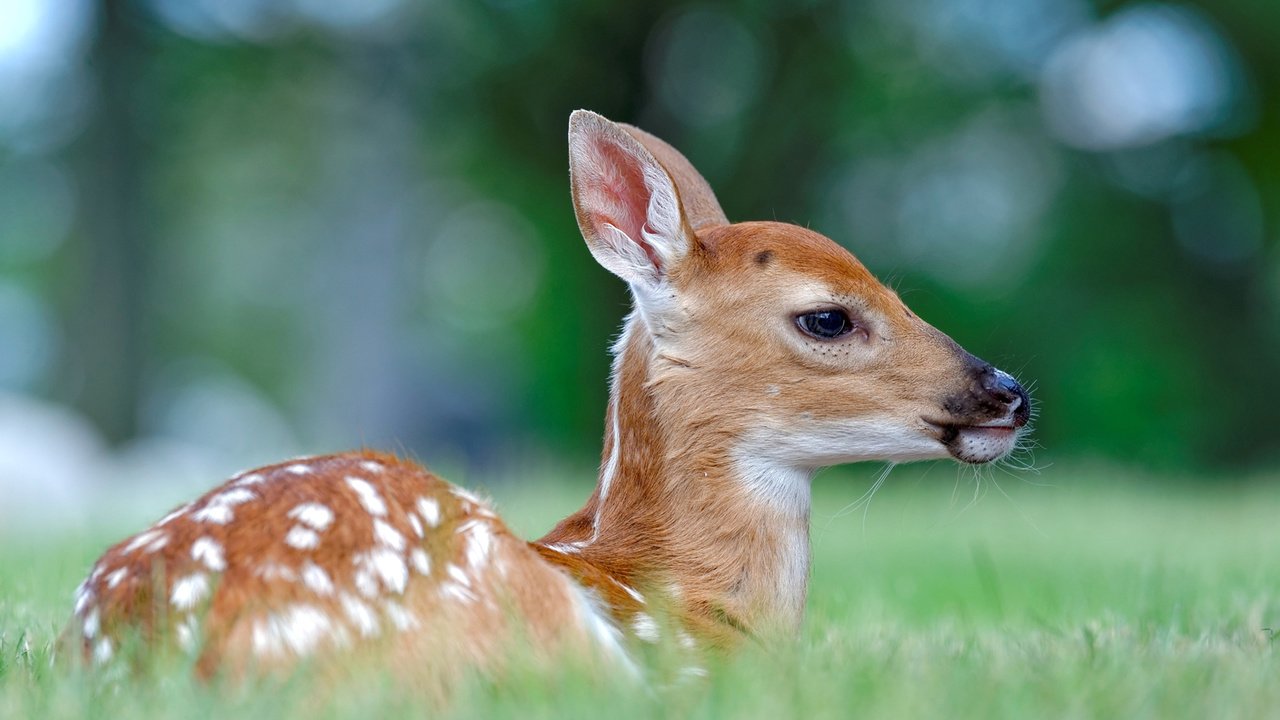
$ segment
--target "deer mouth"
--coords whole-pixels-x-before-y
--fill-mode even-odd
[[[1007,455],[1016,447],[1020,429],[1026,424],[1025,418],[1016,417],[1005,420],[976,424],[940,422],[926,419],[925,422],[936,430],[936,437],[954,459],[971,464],[983,464],[997,460]]]

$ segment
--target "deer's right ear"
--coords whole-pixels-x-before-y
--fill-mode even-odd
[[[571,187],[578,224],[592,254],[601,265],[629,283],[639,298],[663,287],[669,270],[689,252],[693,237],[673,181],[656,159],[637,140],[616,124],[597,114],[578,109],[571,115],[569,125],[569,144]]]

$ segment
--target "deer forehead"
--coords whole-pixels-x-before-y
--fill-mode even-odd
[[[800,226],[776,222],[747,222],[711,228],[699,235],[701,249],[696,262],[676,279],[678,287],[704,290],[704,294],[739,306],[744,303],[761,303],[766,305],[827,303],[848,305],[902,322],[911,318],[895,293],[881,283],[847,250],[829,238]]]

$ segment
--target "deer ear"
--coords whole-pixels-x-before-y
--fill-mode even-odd
[[[693,237],[674,183],[664,168],[639,141],[616,124],[595,113],[579,109],[571,115],[569,125],[569,145],[571,188],[578,224],[592,254],[601,265],[630,284],[637,295],[658,289],[665,283],[669,270],[689,252]]]

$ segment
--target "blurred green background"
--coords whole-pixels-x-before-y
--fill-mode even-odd
[[[1040,406],[1038,462],[1108,461],[1151,471],[1214,479],[1276,466],[1280,452],[1273,423],[1280,394],[1280,104],[1280,4],[1246,0],[1185,3],[1062,0],[827,0],[732,3],[346,0],[0,0],[0,488],[11,505],[80,497],[81,487],[190,476],[207,486],[224,471],[293,454],[368,445],[410,452],[433,464],[495,472],[533,461],[589,468],[598,452],[606,389],[607,345],[628,305],[622,284],[593,263],[580,240],[569,202],[565,135],[568,112],[581,106],[646,128],[682,149],[713,185],[731,219],[778,219],[812,227],[846,245],[923,316],[974,352],[1029,382]]]

